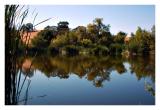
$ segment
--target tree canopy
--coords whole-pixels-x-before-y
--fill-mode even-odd
[[[81,50],[83,52],[98,54],[104,53],[113,54],[120,54],[125,51],[129,51],[130,53],[143,54],[148,54],[152,51],[153,53],[155,49],[155,28],[154,24],[150,31],[145,30],[140,27],[138,27],[134,34],[132,31],[130,38],[129,36],[127,43],[125,43],[125,38],[126,38],[128,34],[123,31],[119,31],[116,35],[112,35],[110,31],[110,25],[108,24],[104,24],[103,22],[103,18],[95,18],[94,20],[85,27],[86,26],[79,26],[73,29],[69,29],[69,22],[65,21],[61,21],[56,25],[58,26],[47,26],[39,33],[36,38],[32,40],[32,45],[35,45],[32,47],[41,48],[48,48],[46,47],[54,48],[58,49],[60,51],[65,49],[69,49],[73,48],[80,52],[81,54]],[[24,25],[24,29],[31,31],[33,29],[33,25],[30,23],[26,23],[28,24]]]

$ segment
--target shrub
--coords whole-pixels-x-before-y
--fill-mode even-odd
[[[92,45],[92,41],[89,39],[82,39],[81,44],[82,46],[86,47],[90,47]]]
[[[53,31],[51,30],[43,30],[39,32],[37,36],[33,39],[32,38],[31,45],[34,47],[43,49],[41,48],[47,48],[50,44],[51,40],[53,37]]]
[[[74,55],[79,53],[79,52],[78,48],[74,45],[68,45],[66,46],[61,50],[67,51],[65,52],[69,55]]]
[[[115,44],[111,44],[110,47],[110,51],[111,53],[120,54],[123,50],[125,48],[124,44],[114,43]]]
[[[60,34],[62,35],[58,35],[55,37],[57,38],[52,40],[50,45],[52,46],[50,47],[62,47],[68,44],[68,40],[69,40],[66,35],[67,34]]]
[[[96,55],[104,55],[108,54],[109,50],[106,46],[99,45],[97,46],[94,48],[93,47],[92,53]]]

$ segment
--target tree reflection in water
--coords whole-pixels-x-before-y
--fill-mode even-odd
[[[74,56],[70,57],[66,56],[57,56],[53,57],[49,56],[41,55],[39,56],[38,56],[33,59],[32,57],[27,57],[29,58],[25,59],[22,57],[19,58],[17,62],[19,65],[21,61],[23,74],[27,73],[29,66],[28,66],[34,59],[34,62],[31,68],[31,71],[28,76],[31,77],[34,75],[34,70],[38,70],[42,72],[45,76],[50,77],[57,77],[61,78],[68,79],[71,74],[75,74],[76,75],[80,78],[86,77],[87,81],[92,81],[94,86],[97,87],[103,87],[103,82],[105,81],[109,81],[111,80],[110,75],[111,75],[111,71],[116,70],[118,74],[122,74],[126,72],[127,71],[124,65],[124,62],[128,62],[130,64],[130,68],[132,72],[136,75],[138,81],[142,78],[148,77],[152,77],[151,78],[154,83],[155,75],[155,66],[154,62],[155,62],[153,57],[148,57],[144,58],[140,57],[134,57],[127,59],[120,57],[114,57],[106,56],[108,57],[84,56]]]
[[[79,77],[80,78],[84,78],[89,81],[92,82],[93,86],[98,87],[103,87],[105,81],[109,81],[113,79],[111,79],[111,75],[112,71],[116,71],[116,73],[120,75],[124,73],[130,74],[135,74],[135,75],[138,81],[142,78],[150,77],[152,81],[153,82],[149,82],[145,81],[144,88],[147,91],[153,96],[155,96],[155,89],[154,85],[155,79],[155,61],[153,57],[143,57],[145,58],[140,57],[136,57],[124,58],[120,56],[110,57],[112,56],[71,56],[73,57],[65,56],[54,56],[54,57],[46,55],[40,55],[35,57],[29,56],[20,56],[17,58],[16,67],[18,71],[16,77],[17,75],[17,81],[20,76],[22,73],[25,79],[20,79],[21,85],[17,85],[18,90],[17,93],[16,98],[12,98],[17,100],[12,104],[15,104],[22,103],[27,105],[27,101],[33,99],[33,97],[28,97],[29,87],[31,83],[31,82],[30,78],[34,76],[35,71],[38,70],[47,77],[49,78],[54,77],[58,77],[61,79],[68,79],[73,74]],[[21,89],[25,89],[25,96],[24,98],[19,100],[20,94],[20,92],[23,90]],[[125,63],[128,63],[130,66],[129,70],[126,68]],[[25,81],[28,80],[24,88],[23,86],[23,81]],[[130,70],[132,72],[126,72]],[[45,96],[47,95],[43,95],[41,96]]]

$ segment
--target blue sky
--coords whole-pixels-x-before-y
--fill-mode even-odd
[[[155,23],[155,9],[154,5],[30,5],[29,7],[30,15],[29,13],[27,20],[24,22],[32,22],[34,17],[36,13],[38,13],[37,17],[35,21],[35,24],[39,22],[48,18],[52,17],[54,18],[44,23],[37,26],[36,28],[39,29],[43,29],[45,26],[50,25],[50,26],[55,25],[60,21],[67,21],[69,22],[69,26],[70,28],[74,28],[80,25],[87,26],[87,24],[92,23],[95,17],[103,18],[103,23],[106,24],[110,24],[111,26],[110,30],[112,34],[116,34],[117,32],[122,31],[127,32],[129,35],[131,32],[135,32],[138,26],[142,27],[143,29],[150,30],[150,29]]]

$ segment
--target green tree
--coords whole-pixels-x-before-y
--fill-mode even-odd
[[[139,26],[136,32],[135,37],[134,36],[131,40],[130,38],[129,45],[129,50],[132,52],[143,54],[149,54],[150,51],[154,50],[155,41],[153,35],[154,37],[154,32],[154,26],[151,30],[153,29],[153,30],[153,31],[149,32],[150,31],[142,30]]]
[[[151,29],[151,33],[150,46],[149,46],[151,51],[155,51],[155,25],[153,25],[153,27]]]
[[[133,52],[137,53],[138,51],[139,46],[135,38],[133,37],[129,39],[131,40],[130,41],[128,45],[128,48],[131,53],[135,53]]]
[[[87,26],[87,30],[89,38],[92,42],[96,42],[98,39],[98,29],[96,25],[94,24],[88,24]]]
[[[94,18],[96,19],[92,21],[96,24],[96,25],[98,29],[99,34],[102,34],[104,32],[109,32],[110,28],[110,25],[107,25],[103,24],[103,18]]]
[[[102,20],[103,22],[103,18],[94,18],[96,19],[92,21],[97,25],[98,29],[99,30],[100,30],[103,24]]]
[[[82,38],[81,43],[84,47],[90,47],[92,45],[92,41],[89,39],[83,39]]]
[[[35,29],[33,29],[33,24],[31,23],[26,23],[28,24],[23,24],[21,28],[21,30],[25,31],[26,32],[31,32]]]
[[[53,39],[51,43],[51,47],[63,47],[67,45],[76,45],[77,43],[77,38],[76,33],[71,31],[72,32],[70,32],[63,34],[57,35],[56,38]]]
[[[153,25],[151,29],[152,36],[155,37],[155,25]]]
[[[68,33],[65,34],[57,35],[55,39],[52,40],[50,46],[53,47],[62,47],[66,45],[68,45],[69,39],[68,39],[66,34]]]
[[[117,54],[121,54],[122,50],[123,52],[124,47],[125,46],[119,43],[112,43],[110,46],[110,53],[117,55]]]
[[[71,31],[68,33],[67,32],[67,37],[69,40],[69,42],[68,43],[72,45],[76,45],[77,43],[77,38],[78,40],[76,33]]]
[[[142,36],[142,31],[144,31],[140,28],[142,27],[138,27],[137,31],[136,29],[135,37],[138,42],[140,40]]]
[[[69,31],[69,25],[68,27],[69,23],[66,21],[60,21],[58,24],[57,28],[58,32],[58,34],[64,34]]]
[[[124,44],[124,40],[127,34],[125,32],[119,31],[121,32],[118,32],[116,36],[114,38],[114,42],[122,44]]]
[[[82,26],[78,26],[78,27],[74,29],[75,33],[76,34],[78,39],[77,40],[78,43],[80,43],[82,39],[87,39],[88,38],[87,31],[86,27]]]
[[[52,30],[43,30],[39,32],[37,36],[33,39],[32,38],[31,44],[32,46],[38,48],[43,49],[48,47],[49,46],[52,39],[54,37],[53,32]]]

